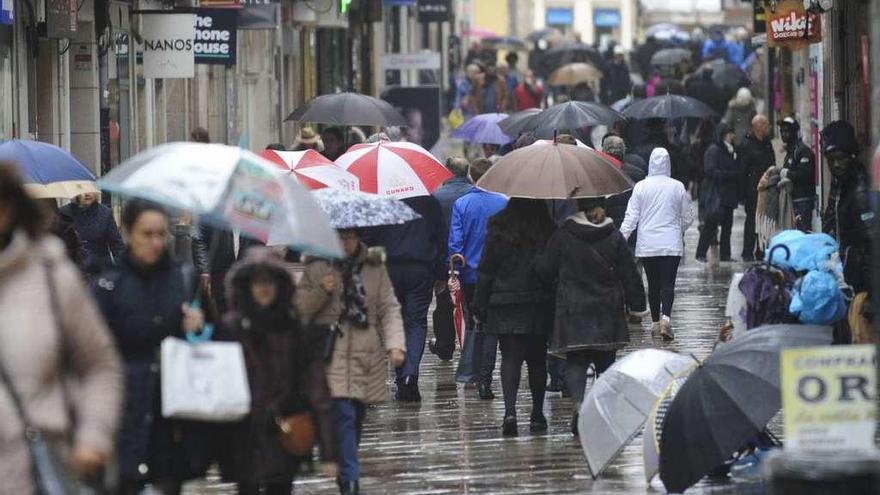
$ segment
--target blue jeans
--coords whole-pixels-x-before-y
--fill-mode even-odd
[[[793,213],[795,217],[795,227],[799,230],[806,232],[810,232],[813,228],[812,223],[813,207],[814,203],[812,198],[801,198],[793,200],[792,205]]]
[[[433,296],[433,285],[434,277],[428,265],[413,263],[392,263],[387,266],[394,290],[401,307],[406,340],[406,360],[403,367],[396,369],[397,379],[402,380],[405,376],[418,377],[420,364],[426,345],[428,323],[427,319],[429,307]]]
[[[357,481],[360,477],[360,467],[358,457],[358,450],[366,409],[363,403],[356,400],[347,398],[334,398],[336,409],[336,419],[335,423],[339,444],[339,476],[342,482]]]

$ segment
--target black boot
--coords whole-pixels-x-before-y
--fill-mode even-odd
[[[547,421],[543,414],[539,412],[535,413],[533,412],[530,418],[530,432],[534,433],[543,432],[547,431],[548,427]]]
[[[478,393],[480,400],[493,400],[495,397],[495,395],[491,389],[490,385],[486,383],[479,384]]]
[[[340,490],[340,495],[359,495],[359,480],[344,482],[340,480],[336,480]]]
[[[518,434],[517,420],[515,415],[506,415],[503,421],[502,428],[502,434],[506,437],[517,436]]]
[[[578,425],[579,413],[575,412],[572,417],[571,424],[571,430],[572,434],[576,437],[579,437],[579,429]]]
[[[416,376],[414,377],[409,377],[410,383],[409,382],[410,388],[410,401],[415,402],[421,402],[422,398],[418,386],[418,377]]]

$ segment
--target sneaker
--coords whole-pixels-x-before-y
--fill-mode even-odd
[[[651,328],[651,333],[652,337],[655,337],[660,336],[661,330],[661,324],[658,320],[657,322],[653,322]]]
[[[731,477],[737,480],[748,481],[757,481],[761,479],[762,473],[762,464],[765,459],[770,453],[772,449],[758,448],[742,456],[733,463],[730,467],[730,473]]]
[[[548,428],[548,424],[546,419],[542,413],[532,413],[529,426],[532,433],[545,432]]]
[[[516,416],[512,415],[508,416],[505,416],[502,426],[502,432],[503,436],[508,437],[517,436],[518,432],[517,421]]]
[[[665,341],[670,341],[674,340],[674,332],[669,317],[664,316],[662,320],[660,321],[659,332],[662,337]]]

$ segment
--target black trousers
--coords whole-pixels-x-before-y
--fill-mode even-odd
[[[499,335],[501,354],[501,373],[502,389],[505,406],[505,416],[516,415],[516,403],[521,377],[522,366],[525,361],[528,367],[529,384],[532,396],[532,414],[534,415],[542,413],[546,386],[546,359],[547,355],[546,336],[542,335]]]
[[[719,227],[721,228],[721,235],[719,249],[720,258],[728,261],[731,257],[731,237],[734,209],[729,207],[722,207],[721,211],[714,217],[706,220],[701,228],[699,240],[696,252],[696,258],[705,258],[707,254],[709,246],[715,238]]]
[[[757,195],[748,195],[744,202],[746,217],[744,224],[744,232],[742,253],[741,254],[743,259],[747,259],[753,257],[758,258],[759,252],[757,248],[756,221],[756,215]]]
[[[675,285],[679,263],[681,258],[677,256],[661,256],[659,257],[646,257],[641,259],[646,274],[648,285],[648,299],[653,323],[659,321],[662,314],[670,318],[674,299]]]

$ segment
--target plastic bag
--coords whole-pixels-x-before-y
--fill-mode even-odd
[[[790,313],[797,316],[803,324],[832,325],[845,317],[847,306],[836,277],[829,272],[819,271],[809,271],[794,288],[792,300],[789,307]]]
[[[839,246],[835,239],[827,234],[819,233],[806,234],[798,230],[787,230],[779,233],[772,238],[764,258],[769,261],[770,253],[773,253],[772,265],[798,271],[823,270],[835,272],[841,270],[838,256]],[[787,260],[783,249],[772,250],[777,245],[785,246],[790,250]]]

